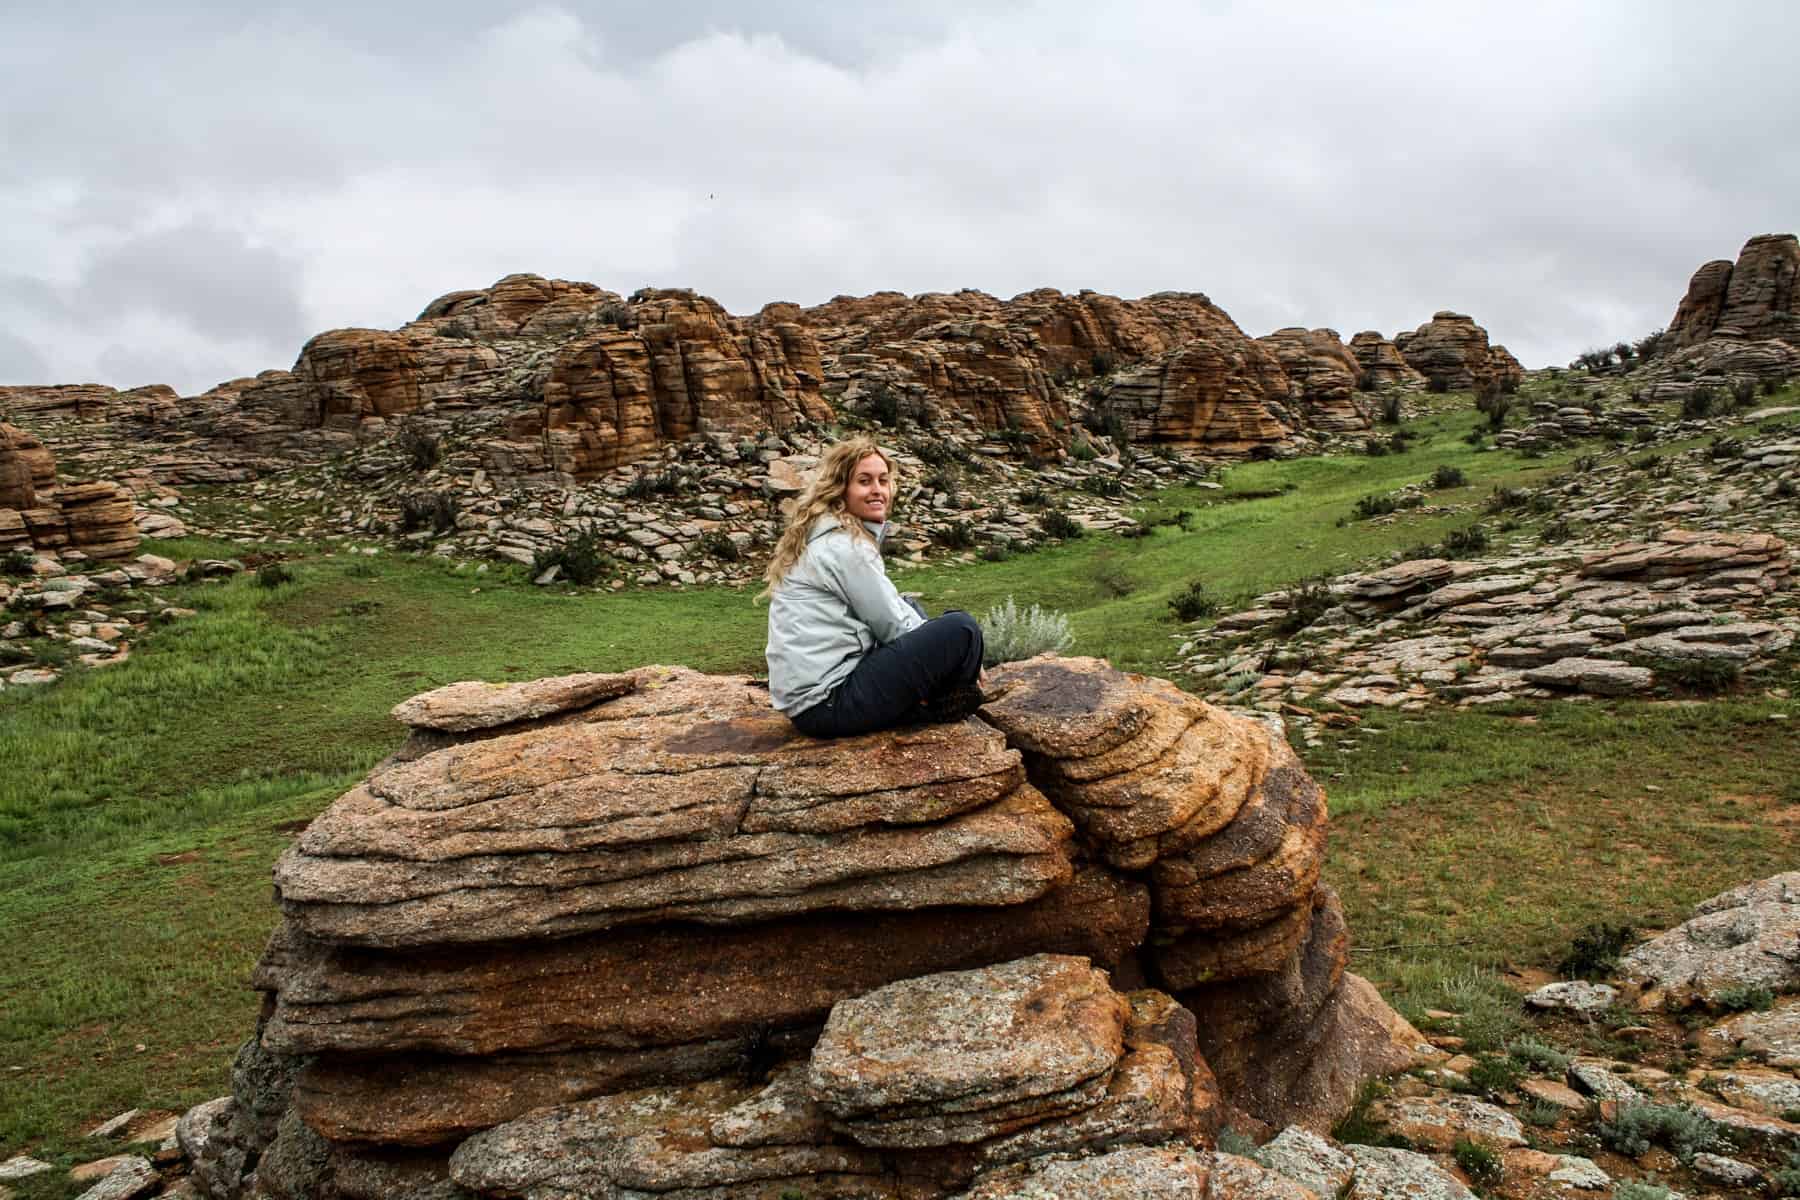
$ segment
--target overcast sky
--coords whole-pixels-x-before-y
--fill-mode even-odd
[[[1164,289],[1205,291],[1254,336],[1291,324],[1395,333],[1446,307],[1470,313],[1532,367],[1665,324],[1698,264],[1734,254],[1750,235],[1800,229],[1800,6],[1780,0],[1588,3],[1168,3],[711,0],[515,5],[501,0],[91,3],[0,4],[0,383],[170,383],[185,393],[293,360],[306,337],[329,327],[402,325],[436,295],[526,270],[627,292],[646,285],[694,287],[743,314],[775,299],[815,304],[841,293],[981,289],[1006,297],[1039,285],[1137,296]]]

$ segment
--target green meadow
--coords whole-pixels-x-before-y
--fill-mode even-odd
[[[462,678],[504,680],[674,662],[713,672],[760,673],[764,615],[749,589],[648,590],[614,594],[531,587],[516,568],[477,573],[434,559],[384,553],[371,559],[299,544],[288,549],[293,582],[263,588],[251,573],[165,593],[197,614],[146,633],[123,665],[0,694],[0,922],[9,934],[0,966],[0,1157],[27,1150],[66,1163],[84,1157],[80,1130],[127,1107],[174,1110],[227,1091],[230,1055],[253,1026],[258,1000],[245,981],[275,918],[268,868],[292,835],[402,739],[387,710],[406,696]],[[1358,944],[1354,965],[1409,1014],[1486,987],[1504,971],[1551,968],[1581,926],[1600,919],[1654,928],[1721,888],[1793,865],[1800,761],[1787,698],[1759,688],[1704,703],[1562,703],[1477,711],[1366,714],[1350,740],[1330,739],[1307,757],[1331,796],[1335,820],[1328,878],[1344,896]],[[1097,533],[1008,559],[893,568],[897,583],[930,605],[981,612],[1009,596],[1068,612],[1080,652],[1132,669],[1169,675],[1182,633],[1168,602],[1195,581],[1229,604],[1318,575],[1340,573],[1475,522],[1492,488],[1533,486],[1567,468],[1569,454],[1536,459],[1475,450],[1462,439],[1476,418],[1465,410],[1412,422],[1417,439],[1407,453],[1240,464],[1218,490],[1176,486],[1145,499],[1148,516],[1192,515],[1137,539]],[[1468,484],[1432,495],[1457,513],[1403,512],[1390,522],[1349,519],[1358,498],[1427,479],[1439,466],[1462,469]],[[173,558],[226,556],[242,546],[189,539],[156,547]]]

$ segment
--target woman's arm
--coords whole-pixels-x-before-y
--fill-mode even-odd
[[[880,644],[887,644],[924,623],[924,618],[903,600],[885,573],[879,551],[873,544],[853,537],[843,553],[831,555],[823,566],[856,618],[868,626]]]

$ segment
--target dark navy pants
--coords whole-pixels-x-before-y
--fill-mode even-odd
[[[920,715],[922,704],[976,684],[981,668],[983,637],[977,621],[966,612],[951,611],[868,653],[825,701],[791,716],[793,724],[811,737],[847,737],[894,726]]]

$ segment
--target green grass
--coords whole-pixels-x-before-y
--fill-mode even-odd
[[[387,711],[403,697],[461,678],[512,679],[667,662],[718,672],[761,673],[765,615],[746,589],[655,590],[617,594],[530,587],[513,567],[476,574],[427,557],[336,555],[295,542],[260,547],[192,537],[154,548],[172,558],[288,556],[295,582],[263,589],[250,574],[161,593],[198,614],[145,633],[126,664],[0,695],[0,923],[10,934],[0,977],[0,1157],[28,1148],[53,1157],[82,1155],[78,1130],[128,1107],[175,1109],[226,1090],[230,1056],[256,1016],[246,977],[274,920],[268,868],[295,830],[402,740]],[[1792,861],[1792,825],[1769,820],[1800,773],[1796,751],[1767,718],[1773,702],[1735,697],[1697,707],[1563,704],[1522,711],[1367,716],[1353,748],[1322,747],[1308,755],[1337,813],[1329,878],[1343,894],[1362,947],[1352,967],[1382,983],[1408,1011],[1450,998],[1474,1037],[1498,1053],[1518,1033],[1496,963],[1554,964],[1580,926],[1604,918],[1655,928],[1703,896]],[[1009,596],[1069,612],[1080,652],[1164,675],[1179,632],[1167,602],[1194,581],[1228,601],[1344,569],[1468,524],[1492,487],[1534,485],[1565,461],[1471,451],[1460,439],[1476,417],[1451,411],[1412,424],[1423,436],[1407,454],[1238,465],[1221,491],[1185,487],[1155,494],[1144,516],[1193,510],[1188,532],[1169,525],[1140,540],[1098,535],[1002,562],[894,570],[901,588],[922,591],[929,606],[983,610]],[[1418,482],[1443,465],[1463,469],[1470,483],[1433,498],[1469,508],[1463,515],[1339,523],[1360,496]]]

